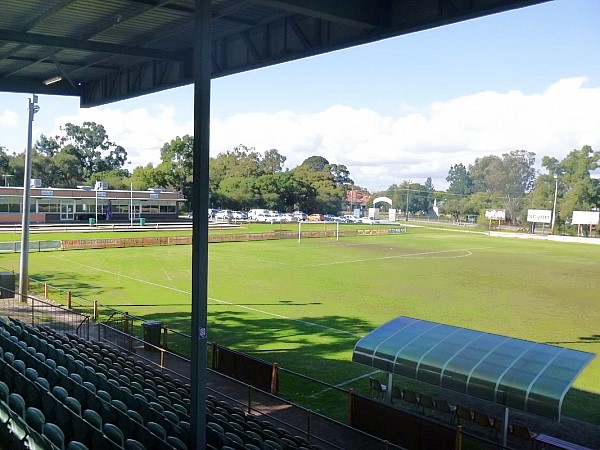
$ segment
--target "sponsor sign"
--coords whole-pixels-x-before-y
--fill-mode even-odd
[[[160,195],[159,193],[150,193],[150,198],[158,199]]]
[[[552,214],[552,210],[548,210],[528,209],[527,220],[528,222],[543,223],[551,223]]]
[[[53,196],[53,191],[51,190],[41,190],[41,195],[44,196]]]
[[[597,225],[600,219],[600,212],[596,211],[573,211],[573,217],[571,223],[574,225]]]
[[[505,210],[501,209],[497,210],[498,209],[487,209],[485,213],[485,215],[486,219],[493,220],[505,220]]]
[[[96,191],[96,196],[99,197],[106,197],[106,192],[104,191]]]

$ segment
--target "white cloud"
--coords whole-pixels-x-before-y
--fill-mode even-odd
[[[8,109],[6,109],[0,113],[0,128],[7,129],[11,129],[16,128],[18,124],[19,118],[18,114]]]
[[[356,183],[372,190],[379,190],[408,179],[420,182],[431,176],[437,189],[446,187],[445,178],[451,165],[458,163],[471,164],[476,158],[491,154],[499,155],[518,149],[536,152],[538,163],[545,154],[561,159],[571,150],[587,144],[600,151],[600,87],[585,88],[587,79],[581,77],[560,80],[541,93],[527,94],[519,91],[499,92],[487,91],[434,103],[419,111],[412,110],[399,117],[383,116],[370,109],[359,109],[338,105],[316,113],[299,113],[288,110],[270,114],[258,112],[233,115],[223,120],[213,120],[211,128],[211,151],[213,155],[243,143],[261,152],[274,148],[287,157],[287,167],[294,167],[311,155],[322,155],[331,162],[346,165]],[[125,147],[133,167],[159,162],[161,146],[175,137],[194,132],[192,121],[178,123],[173,106],[155,105],[150,110],[142,108],[127,111],[108,107],[80,110],[79,115],[56,117],[55,128],[68,122],[81,123],[85,120],[98,122],[104,125],[111,140]]]
[[[293,167],[312,155],[321,155],[333,163],[346,164],[355,182],[372,190],[381,189],[407,179],[422,182],[428,177],[432,177],[437,188],[446,188],[445,178],[451,165],[458,163],[471,164],[476,158],[491,154],[499,155],[519,149],[535,152],[539,161],[546,155],[561,159],[571,150],[587,144],[600,150],[600,88],[584,88],[586,78],[572,78],[559,81],[543,92],[529,95],[518,91],[499,92],[483,92],[431,104],[426,109],[395,118],[382,116],[369,109],[356,109],[339,105],[315,114],[301,114],[285,111],[270,115],[260,113],[236,115],[213,123],[211,134],[211,144],[214,154],[242,143],[260,151],[275,148],[288,157],[288,166]]]
[[[103,125],[111,142],[122,146],[128,151],[128,159],[131,163],[132,168],[141,165],[145,165],[150,162],[157,164],[160,160],[160,150],[164,143],[168,142],[178,136],[193,133],[193,122],[191,121],[181,124],[176,123],[175,116],[175,106],[154,106],[152,112],[145,108],[138,108],[126,112],[118,108],[104,107],[89,109],[81,109],[77,115],[55,117],[54,123],[55,129],[50,135],[61,134],[59,127],[69,122],[80,125],[85,121],[95,122]]]

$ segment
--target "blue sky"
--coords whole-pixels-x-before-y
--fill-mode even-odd
[[[356,183],[373,191],[407,180],[422,182],[432,176],[436,188],[445,189],[449,166],[458,163],[470,164],[478,157],[521,149],[536,152],[539,161],[546,154],[562,159],[569,151],[587,144],[600,151],[600,0],[557,0],[539,5],[412,34],[212,81],[211,153],[215,155],[240,143],[262,152],[275,147],[288,158],[287,167],[294,167],[311,155],[323,155],[332,163],[347,165]],[[159,162],[159,147],[176,136],[192,132],[192,90],[189,86],[96,108],[78,109],[78,99],[40,95],[41,111],[35,116],[34,136],[56,134],[61,124],[91,120],[104,124],[111,140],[127,148],[131,167]],[[20,153],[26,144],[27,94],[0,94],[0,145]]]

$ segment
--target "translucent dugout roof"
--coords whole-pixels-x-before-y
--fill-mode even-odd
[[[353,354],[353,361],[406,377],[546,417],[559,420],[563,398],[579,373],[595,355],[590,353],[426,321],[405,317],[399,317],[374,330],[357,342]]]

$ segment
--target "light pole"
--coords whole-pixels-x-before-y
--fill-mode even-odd
[[[24,179],[23,200],[21,247],[19,281],[19,288],[20,300],[26,302],[28,293],[28,264],[29,242],[30,206],[31,161],[32,157],[32,125],[34,118],[34,114],[38,112],[40,108],[37,104],[38,100],[37,95],[33,95],[29,100],[28,107],[28,130],[27,145],[25,153]]]
[[[558,181],[558,177],[556,173],[554,175],[555,183],[554,200],[553,204],[552,217],[551,230],[551,234],[554,235],[555,222],[556,216],[557,199]]]
[[[408,221],[409,219],[409,198],[410,184],[410,180],[409,180],[407,185],[406,204],[406,211],[405,220]]]

